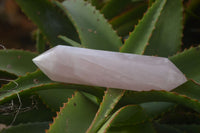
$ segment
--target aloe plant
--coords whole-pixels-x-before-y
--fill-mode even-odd
[[[165,132],[180,133],[186,132],[191,133],[196,133],[200,131],[200,119],[199,115],[200,111],[200,64],[199,60],[200,56],[200,47],[192,47],[183,51],[181,50],[183,27],[187,20],[183,20],[183,11],[185,7],[189,12],[191,8],[184,5],[182,0],[149,0],[148,2],[144,0],[128,0],[124,1],[108,0],[66,0],[62,2],[45,0],[15,0],[22,10],[38,27],[36,41],[37,53],[20,50],[0,50],[0,58],[1,62],[0,67],[1,82],[0,97],[0,123],[8,126],[0,132],[5,133],[85,133],[116,133],[120,132],[157,133]],[[68,45],[87,48],[138,54],[167,57],[189,78],[187,82],[169,92],[165,91],[126,91],[118,89],[79,85],[58,83],[52,81],[47,77],[32,63],[32,59],[40,53],[44,52],[47,43],[52,47],[58,45]],[[5,84],[8,80],[10,82]]]

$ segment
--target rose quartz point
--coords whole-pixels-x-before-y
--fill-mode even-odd
[[[164,90],[169,91],[173,89],[187,81],[186,77],[184,75],[168,58],[149,56],[131,54],[115,52],[104,51],[100,50],[96,50],[59,45],[49,50],[44,53],[33,59],[33,61],[51,80],[60,82],[78,84],[97,86],[112,88],[116,88],[130,90],[139,91],[160,90]]]

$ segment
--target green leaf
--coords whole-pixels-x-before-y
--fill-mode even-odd
[[[181,53],[179,53],[171,57],[170,58],[171,61],[185,74],[187,78],[194,80],[199,83],[200,83],[200,75],[199,71],[200,65],[200,47],[195,47],[197,48],[191,48]]]
[[[184,95],[186,96],[197,100],[200,101],[200,90],[199,92],[200,88],[200,85],[195,83],[196,82],[190,81],[187,82],[180,86],[174,89],[173,92],[175,92],[179,94]]]
[[[26,74],[28,72],[32,72],[36,70],[38,68],[33,64],[32,59],[38,54],[26,51],[16,50],[0,50],[0,62],[1,60],[0,67],[0,71],[5,71],[9,73],[13,74],[17,76],[20,76]]]
[[[87,133],[93,133],[98,131],[99,129],[108,118],[110,114],[116,105],[122,97],[123,96],[125,91],[123,90],[118,89],[114,89],[108,88],[108,90],[106,91],[104,96],[103,99],[102,103],[101,103],[97,113],[92,123],[87,131]]]
[[[200,118],[199,113],[192,110],[183,106],[179,105],[177,106],[173,109],[165,113],[165,115],[161,115],[159,122],[161,123],[170,124],[195,124],[193,123],[199,124]]]
[[[171,125],[176,128],[177,128],[185,133],[199,133],[200,131],[200,125],[192,124],[188,125],[190,124],[186,125]]]
[[[131,91],[127,91],[121,101],[124,105],[131,104],[136,104],[148,102],[170,102],[180,104],[187,107],[192,109],[198,112],[200,112],[200,101],[199,103],[200,95],[199,96],[200,89],[200,85],[197,84],[191,81],[188,81],[174,90],[174,92],[160,91],[154,91],[156,90],[148,91],[143,91],[137,92]],[[187,89],[188,91],[185,90]]]
[[[36,88],[33,89],[38,90],[46,90],[44,91],[43,92],[44,95],[45,91],[46,91],[46,95],[48,95],[48,90],[51,89],[53,90],[56,89],[54,90],[59,89],[69,89],[69,93],[71,89],[72,90],[82,91],[88,93],[95,96],[100,99],[102,99],[104,93],[102,92],[104,92],[104,88],[95,87],[91,86],[80,85],[70,84],[54,83],[55,84],[49,83],[51,84],[48,84],[36,87]]]
[[[119,51],[119,49],[122,44],[120,39],[117,35],[113,30],[109,23],[106,21],[102,14],[98,13],[100,12],[94,8],[91,4],[86,2],[82,0],[78,0],[74,1],[67,1],[63,2],[63,5],[66,9],[66,13],[72,20],[77,29],[80,36],[81,42],[81,44],[85,47],[93,49],[106,50],[115,51]]]
[[[65,36],[59,35],[58,38],[59,38],[66,42],[75,47],[80,47],[82,46],[78,43],[72,40]]]
[[[54,111],[59,111],[60,107],[69,100],[69,99],[74,93],[78,88],[77,86],[73,86],[69,87],[68,85],[54,84],[55,85],[48,84],[50,85],[46,85],[42,87],[40,87],[39,91],[36,87],[37,91],[38,92],[36,92],[46,105]],[[81,93],[97,105],[98,105],[97,98],[97,97],[91,94],[85,93],[86,92],[81,92]],[[91,89],[87,89],[89,88],[85,86],[86,89],[90,90]],[[92,89],[94,89],[93,87]],[[79,91],[81,91],[80,89]],[[97,92],[98,94],[98,91]]]
[[[104,14],[105,18],[110,19],[121,13],[126,7],[131,5],[132,4],[132,0],[124,0],[126,1],[122,0],[116,0],[118,1],[114,0],[110,0],[101,10],[101,13]]]
[[[182,131],[178,129],[173,127],[173,126],[162,124],[155,123],[154,126],[156,130],[157,133],[184,133],[186,132],[182,132]]]
[[[38,29],[36,32],[36,47],[37,51],[39,54],[44,52],[45,50],[45,48],[46,42],[44,37],[40,30]]]
[[[157,22],[154,30],[149,41],[149,44],[146,49],[144,53],[146,55],[156,55],[166,57],[176,54],[180,49],[181,47],[181,43],[183,27],[183,9],[182,0],[167,0],[167,1]]]
[[[33,87],[39,86],[50,83],[53,83],[53,81],[52,81],[47,77],[40,71],[36,71],[36,72],[31,73],[24,76],[20,77],[17,79],[13,81],[8,84],[3,86],[0,90],[0,103],[1,103],[6,99],[10,99],[18,93],[23,92],[23,91],[31,89]]]
[[[98,9],[101,9],[104,5],[110,1],[111,0],[86,0],[88,1],[94,6]]]
[[[145,1],[144,3],[140,3],[135,6],[131,9],[128,9],[130,10],[124,12],[118,16],[115,17],[108,22],[114,27],[112,28],[116,29],[118,34],[124,36],[124,35],[128,35],[129,33],[129,32],[133,31],[134,27],[138,22],[138,20],[142,18],[143,15],[147,8],[147,4]]]
[[[37,93],[44,102],[46,104],[52,109],[55,111],[59,111],[59,110],[63,103],[66,103],[68,101],[68,97],[69,98],[73,95],[75,90],[73,89],[55,88],[51,87],[53,88],[46,90],[41,90],[37,91]]]
[[[146,47],[154,29],[157,21],[158,21],[159,17],[164,6],[166,2],[166,0],[157,0],[147,12],[140,22],[139,23],[135,28],[133,32],[131,33],[129,37],[125,42],[125,43],[121,49],[121,52],[125,52],[137,54],[142,54],[144,51]]]
[[[79,38],[77,33],[76,30],[71,22],[68,18],[59,7],[58,7],[49,0],[16,0],[16,1],[28,17],[37,25],[44,35],[45,35],[52,45],[53,46],[55,46],[59,44],[67,45],[69,45],[60,39],[56,37],[59,35],[63,35],[68,37],[75,41],[78,41],[79,43]]]
[[[93,117],[94,117],[97,110],[98,106],[96,105],[88,99],[83,95],[81,93],[77,92],[74,97],[73,97],[69,100],[67,104],[64,104],[64,106],[58,114],[58,116],[54,119],[54,123],[50,126],[50,129],[46,132],[49,133],[67,133],[65,132],[74,133],[81,133],[85,132],[92,121]]]
[[[142,122],[144,123],[140,123],[135,125],[129,126],[125,126],[119,127],[109,128],[111,129],[107,132],[105,133],[155,133],[155,130],[153,128],[151,123],[149,122]]]
[[[56,113],[51,111],[51,110],[44,105],[42,101],[37,95],[33,93],[28,93],[30,94],[23,95],[19,95],[19,96],[21,103],[21,107],[19,111],[19,109],[20,105],[18,97],[14,98],[10,101],[0,105],[0,123],[3,123],[7,125],[11,125],[9,124],[16,125],[22,123],[32,122],[36,122],[41,121],[39,122],[46,121],[52,121],[52,117],[55,116]],[[18,114],[16,113],[19,112]]]
[[[9,73],[5,71],[0,70],[0,87],[8,82],[10,81],[8,80],[13,80],[17,78],[17,76],[15,74]]]
[[[100,101],[102,98],[101,99],[91,94],[85,92],[81,92],[82,94],[94,103],[99,106],[100,102]]]
[[[190,22],[191,18],[198,20],[200,20],[200,16],[198,15],[198,11],[200,10],[198,10],[200,3],[200,1],[198,0],[189,0],[185,5],[185,10],[184,8],[185,12],[184,21],[185,25],[189,20]]]
[[[126,126],[130,126],[140,123],[142,123],[147,120],[147,117],[144,111],[140,106],[134,105],[127,105],[129,106],[125,106],[121,108],[112,115],[101,128],[98,132],[100,133],[105,132],[107,132],[108,131],[110,127],[117,127]]]
[[[154,0],[149,0],[149,7],[153,6],[151,5],[156,1]]]
[[[7,101],[10,99],[13,99],[11,98],[16,97],[16,93],[23,93],[35,91],[40,90],[55,89],[57,88],[62,89],[60,88],[67,89],[74,89],[87,92],[92,94],[100,98],[101,98],[103,94],[104,88],[95,87],[91,86],[87,86],[70,84],[66,84],[56,83],[52,81],[40,71],[36,71],[36,72],[31,73],[19,78],[8,84],[3,86],[0,90],[0,103]],[[48,94],[48,91],[47,92]]]
[[[22,124],[15,126],[10,127],[6,129],[5,129],[2,131],[0,133],[43,133],[45,132],[45,128],[46,130],[49,126],[49,123],[47,122],[35,122],[37,123],[32,123]]]
[[[145,112],[148,116],[148,117],[152,119],[153,118],[155,118],[162,114],[165,114],[163,113],[170,111],[168,110],[174,109],[175,105],[174,103],[164,102],[146,102],[148,103],[143,103],[139,105],[143,108]]]

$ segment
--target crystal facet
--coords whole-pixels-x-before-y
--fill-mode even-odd
[[[140,55],[131,54],[115,52],[104,51],[100,50],[96,50],[59,45],[49,50],[44,53],[33,59],[34,63],[52,80],[66,83],[82,84],[86,85],[99,86],[111,88],[118,88],[122,89],[139,91],[160,90],[165,90],[169,91],[187,81],[186,77],[183,74],[171,61],[166,58]]]

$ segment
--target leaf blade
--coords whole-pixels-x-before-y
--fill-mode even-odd
[[[143,18],[135,28],[133,32],[131,33],[129,37],[125,42],[121,49],[121,52],[125,52],[137,54],[142,54],[144,51],[148,42],[150,37],[151,37],[152,31],[153,31],[157,21],[166,2],[166,0],[160,0],[155,2],[152,6],[147,12],[145,16]],[[149,23],[150,22],[152,23]]]
[[[22,133],[44,133],[45,129],[47,129],[49,127],[49,123],[47,122],[38,122],[34,123],[22,124],[16,126],[10,127],[6,129],[5,129],[0,133],[16,133],[16,131]]]
[[[52,46],[57,46],[55,45],[61,44],[70,45],[66,43],[58,38],[56,37],[61,34],[66,36],[70,38],[75,41],[79,42],[79,38],[74,27],[69,19],[64,14],[60,8],[55,6],[55,4],[48,0],[25,0],[27,1],[21,0],[16,0],[16,1],[24,12],[39,28],[44,34],[51,43]]]
[[[40,30],[38,29],[36,32],[36,48],[38,53],[40,54],[44,52],[45,51],[45,47],[46,43],[45,39]]]
[[[81,94],[82,93],[77,92],[74,97],[71,98],[71,100],[69,100],[67,104],[65,104],[61,111],[58,115],[54,120],[54,122],[50,127],[50,129],[46,132],[49,133],[53,133],[58,132],[62,133],[67,132],[76,133],[80,133],[86,131],[94,116],[97,110],[97,106]],[[77,125],[79,126],[77,129]],[[81,109],[81,114],[80,112]]]
[[[109,88],[108,89],[105,93],[104,97],[101,104],[100,105],[100,106],[97,113],[96,114],[95,118],[94,118],[92,123],[89,128],[88,127],[87,133],[90,133],[97,132],[99,129],[103,124],[109,116],[112,111],[116,105],[122,97],[123,96],[125,91],[124,90],[120,90]]]
[[[27,73],[28,72],[32,72],[36,70],[38,68],[33,64],[32,59],[38,54],[26,51],[16,50],[0,50],[0,58],[1,62],[0,65],[0,69],[1,71],[5,71],[12,74],[19,76],[21,76]]]
[[[187,107],[192,109],[198,112],[200,112],[200,108],[199,95],[200,86],[192,81],[188,81],[174,90],[174,92],[160,91],[154,91],[154,90],[146,92],[144,91],[139,92],[127,91],[121,101],[121,102],[123,105],[132,104],[138,104],[148,102],[170,102],[180,104]],[[189,91],[184,91],[187,89]]]
[[[63,5],[66,9],[66,13],[67,13],[69,17],[70,15],[73,22],[74,20],[74,24],[75,24],[80,36],[81,42],[81,44],[85,47],[95,49],[104,50],[119,51],[119,49],[122,44],[120,39],[117,35],[112,29],[108,22],[105,19],[99,12],[98,10],[97,10],[88,3],[82,0],[78,0],[74,1],[65,1],[63,4]]]
[[[57,88],[70,89],[74,89],[82,91],[87,92],[100,98],[101,98],[103,94],[104,88],[95,87],[91,86],[87,86],[70,84],[64,85],[66,84],[57,83],[53,81],[52,81],[45,75],[40,71],[38,70],[34,72],[21,77],[20,77],[12,82],[12,81],[8,84],[3,86],[0,90],[0,103],[7,101],[13,97],[16,96],[16,93],[23,93],[40,90],[54,89]]]
[[[181,53],[179,53],[171,57],[170,58],[171,61],[185,74],[187,78],[194,80],[199,83],[200,83],[200,76],[199,72],[200,64],[199,57],[200,59],[200,50],[199,52],[200,47],[195,47],[197,48],[191,48]]]
[[[155,55],[159,56],[166,57],[176,54],[179,50],[180,52],[181,44],[183,42],[181,42],[183,27],[183,9],[182,0],[167,0],[167,1],[160,16],[156,25],[156,27],[152,34],[152,35],[149,41],[149,44],[146,49],[144,53],[146,55]]]
[[[140,123],[141,123],[147,119],[147,117],[145,113],[141,107],[136,105],[128,105],[126,106],[125,106],[116,111],[106,122],[101,128],[98,132],[99,133],[106,132],[110,129],[109,128],[113,126],[114,127],[129,126],[134,125]]]

